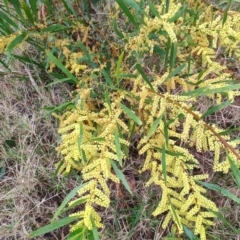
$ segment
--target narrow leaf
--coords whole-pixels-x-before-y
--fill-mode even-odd
[[[11,25],[16,28],[18,27],[16,23],[10,18],[5,14],[4,13],[0,11],[0,18],[2,18],[5,22],[10,24]]]
[[[172,203],[171,202],[170,200],[170,206],[172,211],[171,211],[173,215],[173,217],[175,221],[175,222],[179,228],[181,228],[181,224],[179,218],[179,217]]]
[[[118,178],[120,179],[124,186],[131,195],[132,193],[131,189],[124,175],[121,170],[117,168],[117,166],[113,160],[111,160],[111,164]]]
[[[9,0],[9,1],[13,6],[14,7],[16,12],[22,21],[22,22],[26,23],[26,21],[21,11],[21,6],[19,0]]]
[[[176,59],[177,51],[177,44],[176,43],[172,43],[170,54],[170,70],[174,67]]]
[[[75,81],[73,81],[69,78],[65,78],[61,79],[54,81],[53,82],[48,84],[48,85],[45,86],[47,87],[52,86],[57,84],[65,82],[68,83],[75,83]]]
[[[66,196],[61,204],[56,211],[51,221],[53,224],[53,222],[61,213],[64,208],[70,200],[71,199],[73,198],[80,189],[86,185],[86,183],[82,184],[81,185],[76,187]]]
[[[29,1],[33,15],[35,20],[39,19],[38,18],[37,7],[37,1],[35,0],[29,0]]]
[[[178,67],[173,71],[169,74],[165,80],[166,81],[178,74],[185,68],[186,64],[185,63],[183,64]]]
[[[224,25],[227,19],[228,13],[229,10],[232,4],[232,0],[229,0],[228,3],[228,4],[224,13],[222,24],[222,27]]]
[[[233,84],[235,85],[230,85],[223,87],[213,89],[209,89],[209,87],[204,87],[196,89],[192,91],[185,92],[180,95],[184,96],[190,96],[195,97],[207,95],[215,93],[227,92],[233,90],[239,90],[240,88],[240,84]]]
[[[19,35],[11,42],[10,42],[6,49],[7,52],[10,52],[25,39],[27,35],[26,33],[23,33]]]
[[[167,14],[169,10],[170,0],[166,0],[166,12]]]
[[[93,217],[91,215],[90,219],[91,217],[91,221],[93,228],[92,229],[94,240],[99,240],[99,237],[97,228],[94,221]]]
[[[151,126],[146,138],[147,138],[147,140],[150,138],[157,128],[162,118],[162,115],[156,119]]]
[[[150,81],[142,68],[140,64],[136,64],[136,68],[141,75],[143,79],[144,81],[145,79],[145,82],[149,85],[152,90],[154,90],[152,85]]]
[[[148,4],[151,11],[155,16],[159,18],[160,16],[159,12],[157,10],[151,0],[148,0]]]
[[[78,228],[75,230],[70,232],[68,236],[67,240],[77,240],[82,239],[81,236],[82,238],[83,232],[83,228]]]
[[[124,39],[124,34],[123,36],[122,32],[119,31],[117,25],[116,18],[114,18],[113,26],[114,28],[115,33],[122,39]]]
[[[165,184],[166,183],[167,177],[166,162],[166,157],[165,144],[163,144],[162,153],[162,157],[161,161],[163,174],[164,180]]]
[[[133,16],[129,10],[127,6],[124,1],[120,0],[116,0],[116,1],[120,7],[126,15],[128,17],[129,21],[133,23],[133,24],[136,28],[137,30],[139,27]]]
[[[114,86],[112,81],[109,75],[106,70],[102,69],[101,71],[104,76],[106,81],[109,85],[109,86],[113,87]]]
[[[60,220],[56,221],[41,228],[37,230],[30,233],[29,236],[31,238],[36,237],[42,235],[44,235],[46,233],[51,232],[66,225],[67,225],[76,220],[80,217],[76,216],[73,216],[71,217],[67,217]]]
[[[232,173],[233,176],[239,188],[240,188],[240,171],[239,169],[229,155],[228,154],[228,159],[231,167]]]
[[[39,67],[39,68],[43,68],[43,66],[39,63],[37,63],[37,62],[33,60],[28,57],[24,56],[25,57],[13,54],[12,55],[13,57],[19,60],[24,63],[28,63],[33,64]]]
[[[69,0],[65,0],[68,6],[68,7],[71,11],[73,15],[77,18],[78,18],[78,16],[75,10],[74,9],[74,8],[72,4]]]
[[[129,118],[130,118],[136,123],[139,125],[142,125],[142,121],[136,116],[134,112],[124,105],[122,104],[120,104],[125,113],[127,114]]]
[[[117,133],[116,131],[114,134],[115,139],[115,143],[116,151],[119,163],[122,168],[122,154],[121,147],[118,134]]]
[[[47,56],[49,57],[51,61],[53,61],[56,65],[58,67],[70,78],[76,83],[78,83],[78,81],[76,77],[60,62],[50,51],[46,51]]]
[[[54,25],[49,26],[40,30],[42,32],[55,32],[62,31],[68,29],[68,28],[62,25],[58,24],[54,24]]]
[[[87,199],[85,198],[81,199],[80,199],[74,202],[74,203],[67,207],[62,210],[62,213],[69,211],[71,209],[81,205],[83,203],[85,203]]]
[[[166,146],[168,147],[168,141],[169,137],[168,130],[168,125],[166,121],[165,115],[163,115],[164,129],[164,134]],[[174,121],[173,118],[172,120]]]
[[[115,74],[117,81],[118,82],[120,78],[120,70],[123,58],[124,54],[124,50],[119,57],[117,64],[116,70]]]
[[[235,202],[239,204],[240,204],[240,198],[239,198],[232,193],[225,189],[215,184],[212,184],[200,181],[196,181],[199,183],[203,186],[211,190],[212,190],[216,191],[229,198]]]
[[[230,104],[231,104],[231,101],[229,100],[227,101],[226,101],[216,106],[212,107],[211,107],[200,117],[203,118],[212,114],[226,107]]]
[[[6,167],[0,167],[0,179],[3,178],[4,174],[5,176],[6,171]]]
[[[22,2],[22,7],[29,21],[30,22],[32,23],[30,24],[34,24],[34,21],[33,16],[28,5],[23,1]]]
[[[221,213],[213,211],[214,210],[209,209],[210,211],[211,212],[216,215],[216,217],[229,227],[237,234],[238,234],[240,233],[240,229],[235,229],[237,228],[233,227],[231,223],[226,220],[226,219]]]
[[[89,6],[89,1],[87,0],[83,0],[83,5],[84,11],[86,11],[88,18],[89,19],[91,19],[90,11]]]
[[[87,163],[87,158],[84,150],[82,148],[81,151],[82,157],[84,162]]]
[[[183,225],[183,229],[186,235],[187,235],[190,240],[198,240],[200,239],[196,236],[194,234],[187,226]]]
[[[164,60],[164,69],[167,69],[168,61],[168,56],[170,51],[171,45],[171,41],[170,37],[168,37],[168,41],[167,41],[165,53]]]
[[[63,4],[65,8],[68,12],[69,13],[70,13],[71,15],[72,11],[69,7],[68,4],[64,1],[66,0],[61,0],[61,1]]]

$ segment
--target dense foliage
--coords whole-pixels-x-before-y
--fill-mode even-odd
[[[232,103],[236,96],[240,96],[240,84],[235,84],[234,73],[228,66],[228,60],[235,58],[240,60],[240,33],[239,29],[240,13],[229,10],[230,4],[224,12],[200,1],[160,1],[156,3],[149,1],[118,0],[113,4],[108,6],[110,13],[105,22],[110,26],[106,34],[99,27],[99,23],[91,19],[91,5],[84,4],[77,8],[78,2],[61,0],[53,7],[46,0],[41,11],[37,11],[39,5],[34,1],[11,1],[1,12],[2,19],[1,26],[0,51],[7,54],[9,60],[12,56],[47,69],[49,74],[58,78],[53,84],[64,82],[76,84],[76,89],[72,94],[73,99],[65,105],[63,112],[55,111],[54,115],[59,121],[59,131],[61,142],[57,150],[62,159],[57,166],[58,174],[69,174],[74,168],[82,175],[84,183],[78,190],[78,198],[68,203],[70,208],[78,205],[82,205],[82,210],[71,215],[70,220],[78,220],[71,228],[73,235],[84,236],[88,230],[103,227],[100,209],[110,207],[110,193],[109,182],[121,182],[131,192],[127,181],[119,168],[127,164],[130,155],[129,148],[136,134],[140,136],[137,147],[139,156],[144,159],[139,174],[149,171],[150,177],[145,186],[153,184],[159,187],[162,194],[158,205],[153,213],[153,218],[164,213],[165,218],[162,224],[163,229],[170,225],[180,237],[186,226],[202,239],[206,239],[206,229],[214,224],[214,218],[218,209],[215,203],[206,197],[206,190],[213,185],[200,181],[208,179],[209,175],[201,171],[201,163],[195,153],[210,152],[212,157],[212,171],[228,173],[232,166],[235,170],[239,167],[240,154],[237,148],[240,140],[231,138],[224,129],[219,129],[215,123],[206,122],[207,116]],[[41,54],[42,64],[14,54],[14,47],[24,48],[31,43]],[[199,102],[203,99],[208,99],[214,107],[204,112],[199,109]],[[14,18],[19,18],[20,26],[16,25]],[[224,53],[227,57],[224,62],[220,61]]]

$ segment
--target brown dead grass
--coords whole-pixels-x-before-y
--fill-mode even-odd
[[[0,101],[0,167],[6,168],[6,172],[0,180],[0,239],[5,240],[19,240],[28,239],[28,234],[33,230],[48,223],[56,209],[60,204],[66,194],[76,185],[76,181],[69,179],[53,177],[55,169],[54,165],[57,161],[57,159],[54,148],[58,140],[56,125],[54,121],[42,107],[59,104],[64,101],[68,96],[69,91],[65,85],[51,88],[45,88],[44,81],[39,82],[35,71],[30,71],[27,66],[14,62],[12,68],[15,74],[1,76]],[[63,229],[38,239],[64,239],[67,229]],[[25,81],[16,80],[16,76],[23,75],[29,78],[30,73],[32,79]],[[7,146],[5,140],[14,139],[16,146],[11,148]]]

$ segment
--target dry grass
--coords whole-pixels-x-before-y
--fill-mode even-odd
[[[30,71],[27,66],[15,62],[12,66],[15,75],[6,75],[1,77],[0,102],[0,167],[5,168],[6,172],[0,180],[0,239],[5,240],[20,240],[27,239],[28,234],[33,230],[47,223],[51,218],[64,197],[77,183],[74,179],[56,178],[53,177],[55,169],[54,165],[57,159],[54,149],[58,139],[55,122],[46,113],[42,108],[49,105],[55,105],[65,101],[68,95],[68,89],[63,85],[52,88],[45,88],[44,81],[38,81],[37,75],[31,76],[36,71]],[[65,233],[65,229],[38,239],[64,239]],[[29,77],[29,73],[32,79],[25,81],[20,81],[16,79],[16,75],[23,75]],[[13,139],[17,146],[13,147],[7,146],[5,140]]]

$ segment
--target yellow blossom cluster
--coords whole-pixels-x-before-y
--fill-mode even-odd
[[[228,86],[233,77],[224,64],[220,64],[216,54],[216,49],[220,46],[226,47],[229,54],[235,53],[239,58],[237,46],[229,43],[234,39],[238,38],[237,17],[233,15],[222,27],[222,17],[213,14],[208,22],[210,10],[201,13],[197,21],[190,28],[184,21],[192,21],[193,17],[188,11],[185,18],[175,18],[184,7],[176,1],[170,1],[167,12],[165,3],[158,5],[154,8],[159,14],[154,17],[150,16],[150,7],[145,8],[144,24],[140,25],[137,33],[122,33],[127,43],[123,46],[125,58],[119,60],[116,66],[112,60],[109,69],[109,79],[103,74],[107,81],[117,78],[117,83],[110,87],[111,91],[100,100],[92,95],[94,86],[98,90],[98,94],[102,96],[102,79],[100,79],[100,91],[92,76],[101,74],[107,65],[106,63],[99,64],[99,68],[91,69],[78,63],[79,58],[84,57],[82,52],[71,53],[68,42],[58,42],[57,46],[62,52],[67,60],[66,65],[74,75],[87,76],[88,81],[83,82],[81,77],[74,99],[75,108],[67,110],[62,116],[56,116],[60,119],[59,133],[62,139],[57,151],[62,155],[63,161],[59,163],[59,172],[68,174],[73,168],[81,171],[85,184],[78,192],[79,198],[69,203],[71,206],[79,200],[83,200],[84,209],[72,215],[79,216],[79,221],[73,226],[72,230],[82,227],[93,229],[92,220],[97,227],[103,227],[101,216],[96,210],[96,206],[107,208],[110,203],[110,190],[107,181],[119,182],[118,178],[112,171],[111,160],[121,164],[120,158],[127,159],[127,154],[118,147],[128,147],[131,141],[130,136],[135,133],[141,136],[137,146],[138,154],[145,159],[138,173],[150,172],[150,177],[146,183],[147,187],[152,184],[158,186],[161,193],[161,199],[152,216],[166,214],[161,228],[166,228],[171,221],[179,234],[183,234],[183,225],[189,227],[202,240],[206,240],[206,228],[214,224],[214,212],[218,211],[217,205],[206,197],[206,189],[199,184],[198,180],[208,180],[208,175],[204,173],[194,174],[202,171],[198,158],[187,149],[195,149],[195,152],[209,152],[213,154],[212,165],[213,171],[227,173],[230,169],[229,157],[240,168],[238,159],[239,151],[231,151],[239,144],[238,140],[232,141],[229,136],[220,134],[223,130],[206,123],[201,112],[195,110],[199,99],[197,96],[189,96],[182,94],[201,88],[214,91],[206,96],[217,104],[222,103],[223,98],[221,92],[214,93],[216,89]],[[138,69],[126,67],[136,55],[144,58],[146,53],[151,57],[155,54],[154,50],[157,45],[162,46],[165,52],[169,51],[173,58],[175,53],[181,65],[181,69],[173,74],[173,66],[167,66],[164,71],[154,72],[156,67],[143,66],[150,71],[144,73]],[[235,96],[240,95],[240,91],[230,90],[223,96],[233,102]],[[168,43],[172,46],[170,50],[165,47]],[[195,6],[194,1],[189,1],[190,6]],[[231,37],[226,37],[228,29]],[[114,17],[120,12],[119,7]],[[89,31],[85,28],[84,33]],[[114,67],[118,68],[115,73]]]
[[[66,112],[61,116],[55,115],[59,120],[59,133],[62,137],[61,144],[57,147],[57,151],[63,156],[64,161],[59,163],[58,173],[68,174],[72,169],[76,169],[82,172],[83,179],[87,184],[78,191],[79,199],[69,203],[71,205],[80,199],[85,199],[85,206],[84,210],[73,214],[75,216],[79,216],[79,220],[72,228],[73,230],[81,226],[84,226],[89,229],[93,228],[91,217],[93,218],[94,222],[97,227],[102,227],[101,218],[99,214],[94,209],[95,206],[108,207],[110,202],[110,191],[107,184],[108,180],[119,182],[118,177],[112,173],[111,160],[119,161],[114,143],[116,131],[121,130],[123,134],[128,128],[124,122],[120,120],[119,116],[123,113],[119,108],[116,111],[116,104],[112,102],[111,106],[105,105],[107,106],[97,113],[93,109],[93,105],[90,100],[91,89],[86,89],[82,88],[77,91],[78,93],[75,100],[75,108]],[[129,142],[119,136],[119,141],[121,145],[129,146]]]

